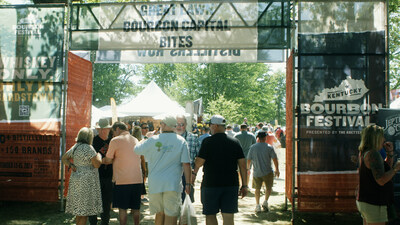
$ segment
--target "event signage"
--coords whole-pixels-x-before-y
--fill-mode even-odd
[[[54,135],[24,134],[20,132],[10,133],[4,133],[0,132],[0,180],[2,184],[0,188],[2,194],[0,199],[8,201],[58,201],[59,175],[59,153],[60,135]]]
[[[377,111],[385,106],[385,57],[380,51],[384,46],[384,42],[380,41],[369,43],[361,40],[384,40],[384,32],[376,32],[317,34],[310,34],[299,35],[300,52],[299,57],[299,132],[299,160],[298,169],[299,173],[355,173],[357,168],[356,160],[358,153],[358,147],[362,129],[372,123],[376,123]],[[336,46],[330,44],[331,39],[337,42],[346,41],[342,43],[359,43],[342,49],[336,55],[326,54],[337,50]],[[369,66],[371,60],[375,60],[373,66]],[[346,56],[345,51],[352,54]],[[364,53],[365,48],[370,52]]]
[[[56,145],[58,136],[46,135],[11,134],[0,134],[0,177],[14,177],[40,180],[48,178],[50,180],[58,177],[57,170],[53,170],[58,167],[58,145]],[[52,165],[54,162],[56,166]]]
[[[400,155],[400,110],[398,109],[392,109],[382,108],[384,109],[379,109],[378,118],[378,125],[379,125],[384,128],[385,136],[386,141],[391,141],[394,145],[394,150],[398,158]]]
[[[97,57],[97,61],[104,62],[140,62],[144,63],[157,62],[202,62],[208,60],[212,62],[228,62],[232,61],[253,62],[260,60],[284,61],[282,50],[288,48],[289,12],[289,1],[283,1],[269,2],[247,1],[235,3],[223,2],[167,3],[101,4],[84,6],[79,4],[74,6],[75,17],[77,22],[72,26],[72,50],[101,50]],[[81,19],[78,15],[90,15]]]
[[[399,161],[400,155],[400,109],[392,109],[384,108],[379,110],[378,115],[378,125],[384,128],[385,140],[393,143],[393,147],[395,157],[395,161]],[[398,172],[393,179],[394,185],[394,202],[396,207],[400,207],[400,175]]]
[[[386,10],[384,1],[319,1],[303,1],[299,3],[298,43],[298,105],[297,109],[298,123],[298,173],[306,175],[313,174],[357,174],[357,165],[358,149],[361,131],[370,124],[377,122],[377,113],[380,108],[386,107],[386,92],[387,88],[386,63]]]
[[[0,103],[0,122],[39,122],[51,120],[60,121],[61,96],[61,88],[63,59],[64,21],[64,7],[25,7],[9,8],[5,7],[0,9]]]
[[[361,128],[369,124],[371,112],[376,112],[383,104],[349,103],[335,103],[341,101],[349,102],[363,98],[368,91],[363,80],[355,80],[349,77],[347,77],[338,87],[323,89],[319,94],[314,97],[314,101],[312,104],[306,103],[300,104],[301,114],[306,115],[306,126],[322,127],[324,128],[333,127],[340,128],[350,127]],[[323,134],[334,134],[339,131],[327,131]],[[305,134],[312,133],[318,133],[308,130]]]

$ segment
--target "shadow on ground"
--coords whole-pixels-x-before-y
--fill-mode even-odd
[[[10,225],[25,225],[46,224],[51,225],[74,224],[74,218],[73,216],[60,211],[60,203],[23,202],[0,202],[0,212],[1,224]],[[362,224],[362,221],[358,213],[304,213],[296,212],[295,217],[294,224],[300,224],[315,225],[319,224],[328,225],[338,224],[343,225],[349,224],[354,225]],[[269,212],[241,214],[236,223],[240,225],[245,224],[291,224],[292,212],[291,212],[290,204],[288,210],[285,210],[285,204],[270,206],[270,210]],[[154,224],[154,216],[147,216],[143,213],[141,224]],[[111,214],[112,219],[110,224],[118,224],[118,213],[114,211]],[[145,212],[148,211],[148,205],[143,205],[141,211]],[[131,218],[129,218],[128,224],[133,224]],[[203,217],[203,215],[198,215],[198,217]],[[203,222],[198,224],[205,224]]]
[[[294,214],[294,224],[321,225],[319,224],[328,225],[362,225],[362,219],[358,213],[321,213],[297,212],[297,210]],[[255,213],[253,212],[249,214],[242,215],[241,221],[243,221],[247,224],[278,224],[282,225],[287,224],[292,224],[292,213],[290,203],[288,209],[285,209],[285,204],[283,204],[271,206],[270,207],[268,212]]]

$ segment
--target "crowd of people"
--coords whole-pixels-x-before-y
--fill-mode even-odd
[[[65,212],[76,216],[76,224],[86,224],[88,218],[91,225],[97,224],[97,215],[101,215],[101,225],[109,224],[111,206],[119,209],[119,224],[127,224],[127,210],[131,208],[134,224],[140,224],[140,203],[148,200],[143,195],[148,194],[150,213],[155,214],[155,225],[177,224],[185,196],[189,196],[192,203],[196,200],[193,195],[195,182],[198,171],[203,166],[203,174],[200,197],[207,225],[218,224],[216,214],[221,213],[225,225],[234,224],[234,215],[238,210],[238,196],[246,197],[248,190],[249,177],[252,170],[255,193],[255,212],[268,211],[268,200],[272,190],[274,176],[280,177],[279,165],[276,150],[284,140],[285,132],[279,126],[275,130],[268,124],[259,123],[252,129],[245,119],[238,132],[234,131],[235,126],[229,125],[221,115],[213,115],[208,124],[197,124],[191,133],[187,129],[187,119],[183,116],[166,116],[161,122],[158,130],[149,131],[149,123],[134,124],[129,128],[125,123],[116,122],[111,126],[107,119],[100,119],[96,128],[96,137],[92,129],[84,127],[78,133],[75,145],[62,156],[62,162],[72,170],[70,179]],[[383,128],[376,125],[370,125],[362,130],[359,148],[359,182],[356,200],[356,204],[365,224],[384,224],[396,217],[394,202],[393,178],[400,169],[400,162],[394,160],[393,143],[385,141]],[[260,205],[261,189],[265,185],[264,201]]]
[[[266,192],[263,209],[268,212],[268,197],[272,190],[273,176],[279,176],[278,162],[274,148],[278,146],[279,140],[275,138],[268,139],[268,136],[275,136],[271,127],[261,125],[252,132],[245,119],[238,132],[233,131],[233,126],[229,125],[221,115],[214,115],[208,123],[197,124],[194,129],[188,129],[187,117],[183,116],[166,116],[161,121],[159,129],[150,129],[150,121],[141,123],[135,122],[128,123],[116,122],[110,126],[108,119],[100,119],[96,126],[95,132],[89,128],[83,127],[77,135],[76,144],[62,156],[62,161],[68,168],[72,169],[67,197],[66,212],[76,216],[76,224],[86,224],[88,219],[91,225],[97,224],[99,214],[103,225],[109,224],[111,207],[118,208],[119,220],[120,224],[127,224],[128,209],[131,209],[134,223],[140,224],[140,207],[142,202],[149,201],[150,214],[155,214],[155,224],[177,224],[182,204],[186,194],[194,203],[194,188],[196,176],[200,168],[203,167],[203,177],[201,185],[201,201],[207,225],[218,224],[216,214],[221,213],[225,224],[234,224],[234,213],[238,212],[238,194],[243,197],[247,195],[250,172],[252,167],[255,182],[252,184],[256,191],[256,212],[262,211],[259,203],[261,186],[265,183]],[[271,161],[276,166],[273,172]]]

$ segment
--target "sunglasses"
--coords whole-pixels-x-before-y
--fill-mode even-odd
[[[149,127],[142,127],[142,129],[149,129]]]

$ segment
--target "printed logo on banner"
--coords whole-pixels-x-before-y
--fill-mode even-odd
[[[40,30],[44,28],[43,27],[41,19],[35,18],[34,18],[31,13],[27,18],[21,18],[17,23],[17,25],[13,25],[13,29],[16,33],[17,36],[32,36],[39,37],[42,35],[41,34]]]
[[[400,116],[398,115],[392,115],[394,116],[387,117],[385,121],[385,132],[386,132],[391,136],[396,136],[400,135]]]
[[[363,127],[369,124],[370,118],[370,114],[378,111],[378,109],[382,107],[382,104],[375,104],[361,103],[363,104],[352,103],[352,101],[361,99],[369,90],[365,85],[364,80],[355,80],[350,77],[348,77],[340,83],[340,85],[332,88],[328,88],[321,91],[314,98],[314,103],[312,104],[306,103],[300,104],[301,109],[301,113],[307,115],[306,120],[306,126],[323,127]],[[333,103],[336,101],[347,101],[350,103]],[[333,102],[331,103],[322,103],[324,102]]]
[[[25,116],[29,116],[29,113],[30,109],[28,105],[20,105],[19,108],[19,116],[23,117]]]
[[[394,149],[396,153],[396,154],[400,155],[400,110],[392,109],[384,109],[384,108],[379,110],[378,117],[379,117],[378,121],[378,125],[379,125],[384,128],[386,141],[391,141],[394,145]]]
[[[363,80],[353,80],[352,78],[348,77],[347,79],[342,81],[340,85],[337,87],[322,90],[319,95],[315,96],[314,101],[315,102],[332,101],[353,100],[357,100],[361,98],[369,91],[365,84]]]

